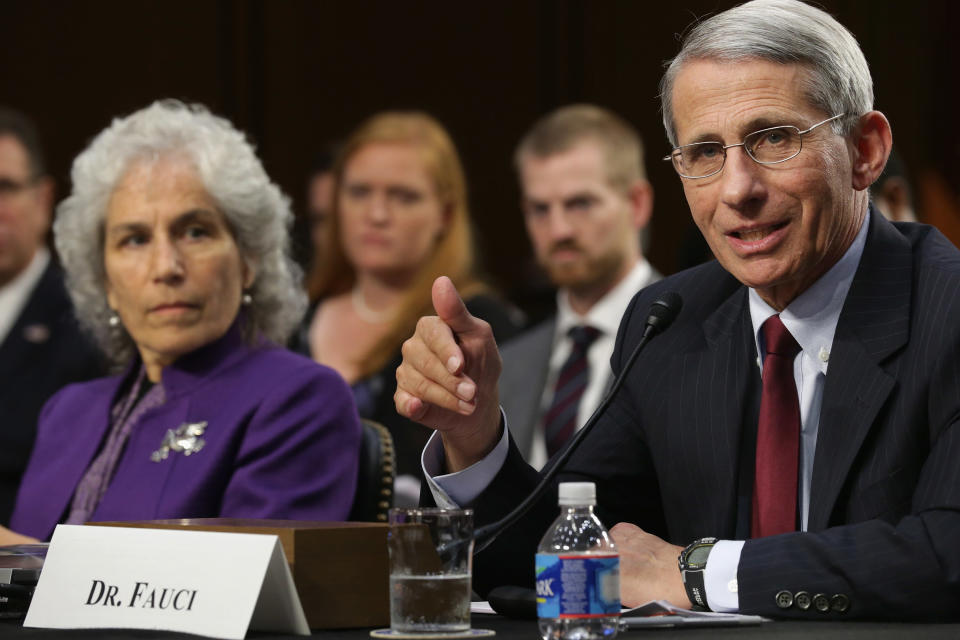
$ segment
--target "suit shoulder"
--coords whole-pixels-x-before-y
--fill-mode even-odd
[[[524,314],[505,301],[494,295],[487,293],[481,293],[465,299],[465,305],[471,314],[489,323],[497,343],[503,343],[515,337],[522,329],[524,322]]]
[[[913,267],[910,318],[911,336],[930,336],[939,346],[940,351],[954,359],[960,344],[960,331],[956,330],[956,319],[960,313],[960,251],[935,228],[916,224],[904,234],[911,243],[913,252]],[[952,341],[953,347],[948,346]]]
[[[65,402],[69,402],[76,398],[87,398],[93,395],[99,395],[105,393],[111,393],[116,389],[120,381],[121,375],[114,375],[80,382],[77,382],[66,385],[51,397],[51,401],[55,399]]]
[[[267,381],[272,381],[267,387],[285,386],[296,380],[309,385],[313,384],[341,386],[347,388],[346,382],[335,370],[304,355],[276,345],[268,344],[251,350],[251,357],[244,359],[241,376],[253,371],[259,385]]]
[[[229,365],[207,372],[191,386],[186,387],[179,381],[178,387],[187,388],[183,393],[191,397],[192,406],[213,412],[221,411],[231,415],[257,414],[268,417],[267,425],[278,415],[301,418],[315,426],[338,423],[356,414],[352,391],[340,375],[332,369],[282,347],[265,342],[256,347],[240,347],[249,351]],[[230,408],[222,409],[223,404],[229,404]]]
[[[99,400],[106,397],[108,403],[116,391],[120,381],[120,376],[109,376],[68,384],[52,395],[44,405],[37,424],[49,423],[48,417],[62,415],[71,419],[55,421],[56,424],[73,425],[79,413],[85,412]]]
[[[936,228],[928,225],[915,223],[896,223],[896,227],[911,244],[914,256],[914,263],[922,269],[931,269],[947,274],[960,275],[960,251]]]
[[[51,323],[58,326],[63,325],[69,328],[72,324],[73,316],[71,303],[64,284],[62,271],[51,261],[41,275],[40,279],[35,283],[20,314],[21,319],[31,322],[40,322]]]
[[[635,295],[624,317],[625,322],[629,316],[630,321],[645,322],[647,311],[652,303],[667,292],[674,292],[680,296],[683,304],[680,318],[701,319],[711,314],[738,290],[743,288],[743,284],[738,281],[715,260],[708,262],[666,277],[647,286]]]
[[[939,315],[960,306],[960,251],[937,229],[928,225],[913,223],[896,223],[894,226],[910,246],[912,265],[913,294],[915,310],[925,315],[933,308],[939,309]]]
[[[501,355],[506,359],[523,354],[531,350],[538,350],[547,345],[547,349],[551,345],[556,325],[556,316],[551,316],[507,341],[501,348]]]
[[[62,269],[56,261],[51,259],[37,283],[36,288],[43,291],[44,294],[64,301],[69,302],[69,298],[65,283],[65,275]]]

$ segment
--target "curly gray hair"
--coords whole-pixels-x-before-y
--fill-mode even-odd
[[[699,59],[716,60],[725,62],[752,59],[765,60],[781,64],[802,64],[809,70],[806,93],[810,103],[828,115],[845,114],[849,116],[859,116],[873,109],[873,84],[867,62],[855,38],[846,28],[825,12],[798,0],[754,0],[718,14],[695,25],[685,37],[679,54],[669,63],[660,86],[664,126],[671,145],[678,145],[672,108],[672,91],[674,83],[684,63]],[[835,133],[847,135],[856,121],[856,117],[846,117],[832,123]]]
[[[301,286],[302,270],[290,259],[288,230],[293,218],[288,198],[271,182],[247,138],[226,119],[212,115],[203,105],[189,105],[173,100],[161,100],[126,117],[115,119],[74,161],[71,174],[73,191],[58,207],[54,229],[56,247],[67,273],[67,286],[79,320],[115,364],[125,364],[134,354],[135,344],[125,329],[108,325],[113,312],[107,304],[104,259],[104,229],[107,207],[114,189],[135,161],[182,155],[192,164],[211,197],[217,202],[232,231],[244,261],[256,269],[256,277],[248,292],[253,300],[246,313],[244,336],[251,343],[259,333],[277,343],[284,343],[305,313],[307,298]]]

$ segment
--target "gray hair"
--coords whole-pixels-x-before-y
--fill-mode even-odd
[[[56,247],[67,273],[67,286],[79,320],[115,364],[123,364],[134,355],[135,343],[123,327],[110,327],[109,320],[113,313],[107,304],[104,259],[104,234],[107,205],[118,183],[134,163],[181,156],[190,163],[224,215],[245,262],[256,270],[255,280],[247,291],[253,302],[245,310],[244,337],[251,343],[261,334],[282,345],[300,321],[308,304],[301,286],[302,270],[290,259],[288,230],[293,219],[289,200],[269,178],[246,136],[225,119],[212,115],[203,105],[189,105],[173,100],[161,100],[126,117],[115,119],[74,161],[71,174],[73,191],[58,207],[54,230]]]
[[[810,103],[827,115],[845,114],[849,116],[860,116],[873,108],[873,84],[867,63],[854,36],[842,25],[826,12],[796,0],[754,0],[721,13],[695,25],[685,37],[679,54],[669,64],[660,86],[664,126],[671,145],[677,146],[678,142],[673,117],[672,92],[675,81],[684,63],[694,60],[712,60],[724,62],[758,59],[783,64],[802,64],[809,71],[805,92]],[[832,123],[835,133],[848,135],[856,121],[856,117],[846,117]]]

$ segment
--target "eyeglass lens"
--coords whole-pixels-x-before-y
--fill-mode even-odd
[[[803,139],[798,128],[791,126],[783,126],[754,132],[746,136],[743,143],[746,150],[755,161],[765,164],[782,162],[796,156],[800,151]],[[720,142],[705,142],[682,147],[673,157],[678,171],[683,175],[691,177],[705,176],[718,172],[724,164],[725,150]]]
[[[761,163],[777,163],[791,158],[799,153],[803,141],[798,128],[791,126],[785,126],[758,131],[745,137],[744,144],[750,155],[757,161]]]

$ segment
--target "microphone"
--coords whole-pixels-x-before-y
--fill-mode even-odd
[[[656,333],[660,333],[670,326],[682,308],[683,304],[681,297],[676,292],[668,291],[652,303],[649,311],[641,341],[651,339]],[[624,369],[631,366],[633,359],[632,353]]]
[[[668,328],[679,313],[683,304],[679,294],[671,291],[664,293],[651,304],[642,336],[629,356],[601,402],[581,429],[569,440],[567,444],[556,457],[551,467],[545,472],[537,486],[521,503],[505,516],[499,520],[479,528],[475,532],[475,554],[482,552],[505,530],[522,517],[545,492],[557,474],[604,413],[624,381],[629,370],[641,351],[651,339]]]

